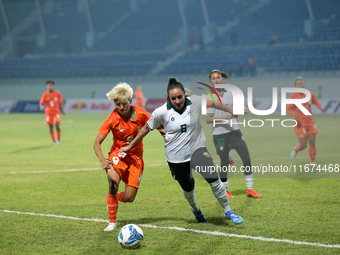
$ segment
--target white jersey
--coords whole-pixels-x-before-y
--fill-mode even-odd
[[[202,147],[206,147],[206,138],[199,120],[199,116],[201,111],[201,96],[193,95],[190,97],[186,98],[186,107],[182,114],[181,114],[174,110],[172,105],[169,101],[155,110],[146,124],[150,130],[152,130],[162,125],[166,131],[165,139],[165,150],[167,161],[171,163],[181,163],[190,161],[193,153],[198,149]]]
[[[234,119],[227,119],[228,123],[220,124],[217,123],[219,122],[215,122],[215,126],[214,128],[214,123],[212,123],[212,135],[219,135],[240,129],[237,123],[238,122],[236,118],[232,118]],[[222,103],[230,107],[231,108],[233,108],[233,98],[232,94],[230,90],[224,91],[224,92],[222,96],[220,96]],[[231,113],[225,111],[212,108],[208,108],[210,109],[207,109],[207,115],[209,116],[216,117],[220,117],[225,116],[230,114]],[[217,95],[213,95],[217,103],[219,101]]]

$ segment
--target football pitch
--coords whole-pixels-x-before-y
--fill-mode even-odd
[[[340,254],[340,173],[338,168],[340,163],[339,134],[340,119],[338,115],[314,115],[320,133],[316,137],[317,156],[315,161],[320,165],[319,169],[306,169],[304,164],[309,163],[308,147],[299,153],[294,161],[290,161],[290,153],[298,141],[292,128],[281,127],[281,121],[276,121],[273,128],[271,122],[265,121],[268,117],[255,117],[264,121],[263,127],[240,126],[249,149],[253,166],[261,167],[262,172],[254,173],[254,190],[263,195],[260,199],[247,198],[245,194],[246,188],[242,173],[230,173],[229,188],[234,197],[229,199],[232,210],[244,218],[242,225],[235,225],[223,218],[223,211],[204,179],[196,178],[196,200],[209,222],[197,224],[177,182],[172,178],[166,161],[162,138],[157,131],[151,132],[144,140],[144,158],[145,166],[140,189],[133,203],[120,203],[117,217],[118,229],[108,233],[103,231],[108,221],[106,198],[108,187],[106,175],[93,151],[93,143],[100,125],[107,115],[99,114],[68,114],[62,117],[62,145],[52,145],[43,114],[2,114],[0,129],[0,254]],[[118,242],[117,237],[120,228],[129,223],[138,224],[144,231],[144,242],[138,250],[124,250]],[[291,174],[275,172],[270,174],[262,174],[264,168],[268,172],[269,166],[290,168]],[[207,135],[208,149],[216,163],[220,163],[215,151],[211,136]],[[102,146],[105,156],[112,144],[112,134],[108,135]],[[236,160],[235,169],[241,168],[241,161],[236,152],[231,150]],[[206,133],[210,135],[210,127],[202,121]],[[255,116],[245,116],[246,124]],[[272,116],[269,118],[284,120],[282,116]],[[121,182],[120,191],[125,188]]]

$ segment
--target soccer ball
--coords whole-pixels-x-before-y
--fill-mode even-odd
[[[144,237],[142,229],[138,226],[134,224],[127,224],[120,229],[118,236],[118,240],[121,245],[125,248],[135,249],[139,247],[142,244]]]

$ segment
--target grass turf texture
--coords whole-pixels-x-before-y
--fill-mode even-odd
[[[118,214],[118,229],[109,233],[102,232],[107,223],[18,214],[0,211],[0,254],[227,254],[266,254],[270,253],[299,254],[329,254],[340,253],[340,249],[255,240],[245,238],[218,236],[209,234],[143,227],[145,238],[140,250],[132,251],[123,249],[118,242],[117,237],[120,227],[127,223],[144,224],[228,233],[327,244],[340,244],[339,187],[339,178],[262,178],[261,174],[254,174],[254,189],[263,195],[262,199],[247,198],[244,178],[236,174],[229,181],[230,190],[235,197],[230,199],[231,208],[245,219],[243,224],[237,226],[224,219],[222,209],[212,194],[209,185],[201,178],[196,178],[196,196],[198,204],[209,221],[209,224],[197,224],[177,182],[173,180],[166,163],[162,139],[157,131],[153,131],[144,140],[144,155],[145,167],[140,190],[134,202],[129,204],[120,203]],[[0,155],[0,210],[60,215],[83,218],[108,220],[106,208],[106,197],[108,186],[104,170],[100,170],[100,165],[94,153],[92,146],[99,127],[106,116],[98,114],[65,115],[61,124],[62,132],[62,144],[57,146],[52,145],[47,125],[43,123],[43,114],[11,114],[0,116],[0,136],[1,140]],[[253,165],[265,164],[280,165],[309,163],[308,148],[298,154],[294,162],[289,159],[290,152],[297,143],[294,131],[289,128],[283,128],[278,125],[272,128],[269,122],[261,128],[240,127],[248,145]],[[316,162],[320,164],[339,164],[338,133],[339,117],[335,115],[319,115],[315,117],[320,132],[316,137],[317,153]],[[208,148],[217,164],[219,163],[211,138],[208,134]],[[103,143],[103,153],[107,152],[111,145],[111,134]],[[85,168],[90,170],[67,172],[51,172],[55,170],[78,169]],[[232,152],[237,161],[236,166],[241,166],[241,161],[234,149]],[[209,135],[210,127],[201,122]],[[47,172],[28,173],[34,171],[45,171]],[[247,121],[254,116],[246,116]],[[125,187],[121,183],[120,190]]]

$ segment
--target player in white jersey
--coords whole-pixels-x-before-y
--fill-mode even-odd
[[[121,148],[121,152],[126,152],[130,150],[148,133],[161,125],[166,132],[164,137],[166,157],[173,177],[181,186],[183,195],[191,207],[192,211],[196,218],[197,222],[207,222],[207,220],[198,206],[195,197],[195,182],[191,172],[193,168],[202,175],[209,184],[213,193],[223,208],[226,219],[231,220],[234,224],[239,224],[243,222],[243,218],[233,213],[230,207],[225,188],[215,171],[206,171],[207,168],[211,170],[215,167],[212,159],[206,148],[206,139],[203,130],[199,121],[199,115],[201,111],[201,97],[196,95],[186,97],[183,85],[175,78],[171,78],[168,83],[167,90],[167,103],[156,109],[147,123],[139,132],[127,147]],[[233,111],[225,105],[214,105],[212,101],[208,100],[208,107],[212,107],[228,111]],[[234,115],[230,114],[229,119]]]
[[[244,174],[247,188],[246,195],[249,197],[259,198],[263,195],[256,193],[253,189],[253,175],[251,169],[251,162],[248,148],[237,123],[237,118],[231,120],[231,126],[229,123],[225,124],[215,125],[212,124],[212,133],[215,146],[217,153],[220,157],[221,161],[221,167],[228,166],[230,159],[229,157],[230,149],[235,149],[241,158],[245,169]],[[228,78],[227,74],[218,70],[214,70],[210,73],[209,77],[211,84],[227,84]],[[229,115],[225,111],[216,109],[208,108],[206,118],[207,123],[213,123],[214,120],[223,119],[223,116]],[[231,92],[222,88],[215,88],[221,99],[222,103],[232,108],[233,106],[233,97]],[[226,189],[228,197],[232,197],[232,195],[229,191],[227,176],[227,171],[220,171],[220,177]],[[217,95],[213,96],[217,99]]]

